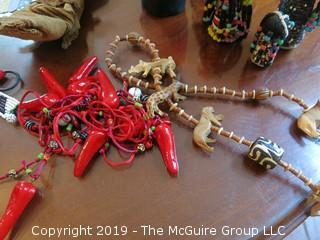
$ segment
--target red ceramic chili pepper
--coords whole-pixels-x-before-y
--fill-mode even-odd
[[[95,56],[93,56],[84,61],[82,64],[69,79],[69,83],[76,82],[74,81],[79,81],[86,77],[90,76],[89,75],[92,71],[97,65],[98,61],[98,58]]]
[[[5,212],[3,216],[1,217],[0,222],[0,239],[4,239],[5,237],[15,224],[23,212],[24,210],[33,198],[36,192],[36,187],[32,184],[28,182],[22,181],[16,184],[11,194],[11,196]]]
[[[53,104],[60,100],[60,97],[56,96],[58,95],[48,93],[43,95],[39,98],[28,101],[21,103],[21,108],[33,112],[38,112],[42,110],[45,106],[41,103],[43,102],[50,108]]]
[[[101,149],[108,139],[108,137],[107,133],[102,132],[94,130],[90,132],[88,137],[85,142],[82,149],[79,154],[76,160],[74,170],[74,176],[77,177],[81,177],[89,163],[95,154]]]
[[[48,90],[48,93],[54,94],[62,98],[66,96],[66,91],[64,88],[55,78],[45,67],[40,67],[39,71],[40,75],[46,86]]]
[[[164,121],[157,125],[154,132],[154,137],[156,140],[160,150],[164,162],[170,174],[177,176],[179,171],[179,167],[176,154],[176,150],[175,145],[173,133],[171,126],[171,123],[168,121]]]
[[[96,76],[90,76],[83,79],[83,80],[71,82],[68,86],[67,91],[67,93],[71,95],[74,94],[79,94],[87,92],[87,87],[91,84],[89,83],[95,82],[97,81]]]
[[[120,101],[118,97],[115,89],[108,76],[100,69],[99,68],[96,72],[96,75],[102,89],[102,101],[111,107],[115,108],[118,107]]]
[[[41,103],[43,102],[49,107],[53,105],[56,102],[65,96],[66,96],[66,92],[64,88],[46,68],[42,67],[39,69],[40,75],[49,92],[43,95],[39,98],[35,99],[25,102],[21,105],[22,108],[31,111],[41,111],[45,106]]]

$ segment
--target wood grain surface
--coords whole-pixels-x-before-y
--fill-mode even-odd
[[[219,137],[213,154],[206,154],[192,143],[192,129],[180,122],[174,115],[171,115],[180,165],[180,176],[174,179],[168,175],[157,148],[138,156],[131,168],[111,169],[99,156],[92,164],[82,180],[73,177],[74,159],[57,156],[52,159],[38,183],[41,192],[32,203],[11,233],[10,240],[47,239],[43,237],[34,237],[31,232],[33,226],[47,227],[90,226],[127,226],[130,232],[126,237],[79,237],[78,239],[191,239],[196,237],[143,237],[140,225],[150,225],[166,228],[170,225],[202,227],[201,225],[218,228],[218,235],[212,238],[205,236],[196,239],[248,239],[248,236],[223,236],[219,231],[223,226],[238,227],[257,227],[260,231],[265,227],[284,225],[288,233],[306,218],[309,209],[305,202],[309,194],[308,189],[291,175],[278,168],[268,172],[246,158],[249,149]],[[38,76],[38,67],[45,66],[53,72],[62,84],[66,85],[68,77],[87,56],[97,55],[100,59],[100,66],[106,69],[103,61],[105,50],[116,34],[122,36],[131,31],[139,32],[157,44],[162,57],[172,56],[177,64],[178,78],[184,83],[233,88],[239,90],[267,87],[271,89],[283,88],[287,91],[305,99],[308,104],[313,104],[319,99],[320,87],[320,38],[319,31],[309,34],[300,48],[290,51],[281,51],[272,67],[262,70],[249,63],[249,46],[258,25],[265,14],[276,9],[278,0],[255,1],[253,22],[249,36],[243,42],[231,45],[218,45],[211,40],[201,22],[203,1],[193,0],[187,1],[186,12],[178,16],[162,19],[150,17],[142,10],[140,1],[119,0],[115,1],[98,0],[88,1],[82,22],[82,30],[79,37],[68,50],[62,50],[59,42],[41,44],[0,36],[1,61],[0,68],[20,72],[25,84],[22,90],[13,95],[19,98],[27,88],[45,93],[45,87]],[[223,127],[253,140],[262,135],[276,142],[286,150],[284,159],[303,171],[316,182],[320,181],[320,145],[305,137],[296,127],[296,120],[302,109],[285,99],[274,99],[259,103],[211,98],[189,98],[180,105],[195,117],[199,118],[202,107],[212,105],[218,113],[224,114]],[[0,167],[1,173],[20,165],[21,161],[33,159],[41,150],[36,139],[19,127],[14,127],[1,120],[0,125],[1,130],[0,151]],[[128,68],[140,59],[149,60],[148,56],[123,44],[114,60],[123,68]],[[14,182],[0,183],[0,213],[4,210]],[[119,159],[117,152],[113,147],[110,158]],[[117,88],[122,85],[108,72]],[[71,236],[60,239],[73,239]],[[131,232],[138,229],[138,233]]]

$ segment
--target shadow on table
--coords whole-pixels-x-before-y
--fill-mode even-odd
[[[156,42],[160,49],[160,57],[165,58],[163,57],[172,56],[178,66],[185,61],[188,42],[188,20],[185,13],[180,14],[176,16],[164,18],[153,17],[143,10],[140,19],[141,26],[144,32],[145,37],[151,38],[153,42]]]
[[[232,69],[238,62],[242,54],[242,50],[243,50],[241,42],[237,42],[229,44],[227,43],[217,43],[209,36],[207,28],[202,22],[202,18],[204,3],[198,1],[192,0],[191,2],[192,14],[192,18],[193,22],[192,27],[200,48],[199,57],[200,55],[200,63],[198,67],[200,73],[207,77],[209,76],[216,75],[220,76],[222,74]]]

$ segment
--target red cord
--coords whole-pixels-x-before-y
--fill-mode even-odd
[[[128,88],[125,83],[122,90],[119,91],[119,96],[125,104],[116,108],[112,108],[102,101],[102,93],[100,85],[95,82],[90,82],[86,87],[83,94],[69,95],[55,102],[50,108],[41,98],[40,94],[34,91],[27,91],[22,97],[21,102],[17,110],[17,117],[20,124],[31,134],[37,137],[39,144],[45,148],[44,153],[47,159],[54,153],[69,156],[74,156],[78,148],[84,139],[74,139],[73,143],[67,147],[64,142],[65,137],[73,137],[71,131],[77,131],[89,134],[91,130],[101,131],[107,133],[109,138],[112,142],[121,152],[130,153],[129,159],[122,162],[112,162],[107,158],[105,149],[100,150],[101,154],[106,162],[113,167],[127,165],[132,163],[138,151],[137,146],[148,142],[151,138],[150,127],[155,124],[156,120],[152,120],[145,118],[146,114],[144,107],[137,108],[134,103],[128,96]],[[32,94],[37,99],[44,108],[42,111],[36,112],[27,109],[24,104],[26,97]],[[37,165],[37,170],[33,173],[28,175],[35,179],[38,178],[48,159],[36,160],[24,165],[28,167]],[[57,143],[57,148],[51,148],[52,141]],[[5,174],[0,179],[0,181],[10,176]],[[65,122],[65,127],[59,125],[60,122]],[[25,167],[17,170],[17,172],[21,172]],[[68,131],[65,128],[71,124]]]

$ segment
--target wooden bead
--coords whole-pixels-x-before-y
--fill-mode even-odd
[[[279,161],[281,160],[284,153],[284,149],[280,147],[275,143],[270,140],[263,137],[259,137],[252,145],[249,152],[248,157],[252,160],[256,162],[261,165],[267,169],[271,169],[275,168],[278,164]]]
[[[265,100],[269,98],[270,96],[270,90],[268,89],[260,89],[262,90],[258,90],[255,95],[255,99],[260,100]]]
[[[127,37],[127,41],[132,44],[135,45],[139,44],[139,42],[140,34],[135,32],[132,32],[128,34]]]

